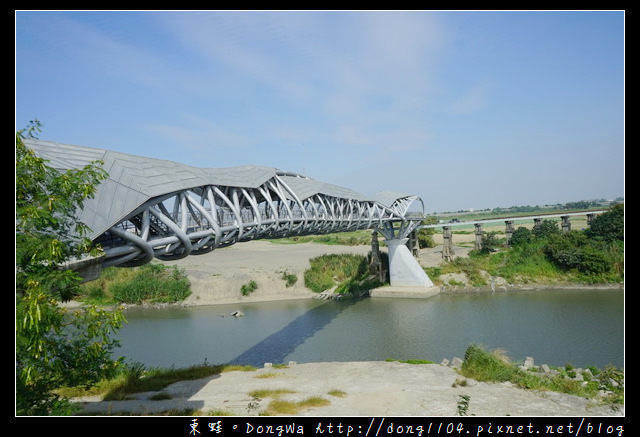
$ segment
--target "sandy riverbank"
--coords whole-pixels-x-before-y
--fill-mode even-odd
[[[186,306],[208,305],[293,299],[308,299],[318,295],[305,287],[303,275],[304,271],[310,267],[309,259],[326,254],[342,254],[346,253],[366,255],[371,251],[369,245],[353,246],[344,246],[309,243],[286,244],[262,240],[240,243],[199,256],[192,256],[168,263],[185,270],[191,283],[192,294],[180,304]],[[442,242],[436,240],[437,246],[420,250],[420,263],[422,267],[438,267],[442,261]],[[456,236],[464,246],[454,246],[455,256],[466,257],[471,249],[474,238],[473,234]],[[241,287],[250,281],[255,281],[259,288],[247,296],[242,296]],[[294,286],[288,287],[283,277],[284,272],[296,275],[298,279]],[[463,274],[450,274],[440,279],[448,281],[452,279],[461,282],[466,281]],[[466,291],[464,288],[449,287],[448,292]],[[497,281],[495,289],[502,290],[506,285]],[[620,286],[611,285],[603,288],[617,288]],[[533,288],[548,288],[540,284]]]
[[[260,240],[237,244],[199,256],[192,256],[169,263],[185,270],[191,283],[192,295],[181,304],[189,306],[290,299],[311,298],[316,295],[304,286],[303,272],[310,267],[309,259],[326,254],[339,254],[348,253],[366,255],[371,250],[369,245],[353,246],[339,246],[311,243],[286,244]],[[434,248],[421,250],[420,262],[423,267],[436,266],[442,261],[441,245]],[[259,288],[248,296],[242,296],[241,287],[250,281],[255,281]],[[298,279],[294,286],[288,287],[282,277],[284,272],[297,275]],[[466,256],[469,248],[456,247],[456,256]]]
[[[596,401],[565,394],[520,389],[509,383],[486,383],[464,378],[454,368],[440,364],[410,364],[395,362],[327,362],[316,363],[291,364],[284,368],[266,367],[253,371],[234,371],[199,380],[178,382],[162,390],[169,399],[151,400],[157,392],[139,393],[124,401],[101,401],[89,398],[80,399],[86,414],[104,414],[117,415],[124,412],[147,415],[169,410],[191,409],[197,415],[217,414],[242,415],[256,415],[266,410],[275,397],[267,396],[257,399],[249,393],[255,390],[287,390],[276,398],[282,401],[299,402],[316,396],[328,401],[325,406],[303,409],[292,415],[306,416],[457,416],[463,395],[469,397],[467,415],[484,416],[624,416],[624,409],[614,411],[608,406],[598,405]]]

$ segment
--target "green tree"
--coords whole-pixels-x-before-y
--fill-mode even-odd
[[[98,161],[83,168],[59,172],[25,146],[23,139],[36,137],[42,126],[36,119],[26,129],[16,132],[16,414],[21,415],[69,414],[71,410],[69,401],[55,394],[55,389],[66,386],[90,386],[114,370],[121,361],[112,359],[112,351],[118,342],[110,337],[121,325],[123,319],[120,311],[104,311],[91,307],[70,313],[58,303],[69,300],[77,293],[81,278],[74,272],[63,267],[67,261],[98,253],[87,236],[89,229],[77,220],[76,213],[83,205],[85,200],[94,196],[97,186],[107,176]]]
[[[513,233],[511,237],[510,242],[511,246],[519,246],[527,244],[532,241],[532,232],[528,228],[522,227],[518,227]]]
[[[561,232],[556,221],[544,219],[540,224],[540,225],[533,228],[532,233],[538,238],[547,238],[553,235],[557,235],[561,233]]]
[[[624,239],[624,204],[622,203],[612,206],[609,211],[597,216],[593,219],[587,232],[589,236],[611,242],[616,240],[623,241]]]
[[[498,238],[496,232],[487,232],[482,235],[482,247],[479,252],[483,254],[488,254],[494,252],[501,243]]]

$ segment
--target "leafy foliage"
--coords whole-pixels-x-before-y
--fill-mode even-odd
[[[16,410],[19,415],[69,414],[71,410],[70,402],[54,393],[57,388],[70,385],[91,385],[118,367],[119,361],[111,358],[112,350],[118,343],[109,336],[122,325],[121,312],[99,311],[91,307],[71,314],[57,303],[71,299],[79,291],[80,276],[64,268],[64,263],[72,259],[99,253],[87,237],[89,229],[77,220],[75,214],[87,198],[93,197],[98,183],[107,176],[96,161],[84,168],[57,172],[25,146],[23,139],[35,137],[42,127],[36,119],[28,128],[17,132],[16,137]]]
[[[469,265],[458,265],[462,262],[455,260],[450,264],[455,264],[470,277],[478,270],[484,270],[495,276],[500,276],[511,282],[546,281],[569,281],[585,283],[607,283],[624,281],[624,204],[619,204],[594,219],[593,223],[600,223],[595,228],[582,231],[573,230],[568,232],[561,232],[556,222],[544,220],[539,227],[532,230],[522,227],[515,230],[510,241],[511,248],[488,257],[473,256],[475,251],[470,252]]]
[[[258,289],[258,284],[253,280],[252,280],[247,283],[242,285],[241,288],[241,292],[243,296],[247,296],[251,294],[254,291]]]
[[[607,213],[596,216],[592,221],[589,228],[586,232],[589,236],[595,239],[600,239],[609,242],[620,241],[624,241],[624,204],[621,203],[614,206]]]

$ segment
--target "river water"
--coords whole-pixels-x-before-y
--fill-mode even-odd
[[[550,290],[546,291],[522,291],[473,294],[442,294],[426,299],[390,298],[369,298],[342,301],[294,300],[180,308],[135,308],[124,311],[127,322],[118,334],[122,346],[116,350],[116,356],[124,356],[128,362],[140,362],[149,367],[185,367],[206,362],[210,364],[237,363],[261,366],[265,363],[355,361],[423,359],[439,362],[443,359],[462,358],[467,347],[473,343],[490,350],[500,348],[514,361],[522,361],[529,355],[539,364],[562,366],[569,363],[576,367],[594,366],[602,368],[609,364],[624,367],[624,292],[620,290]],[[242,317],[229,316],[236,309],[245,313]]]

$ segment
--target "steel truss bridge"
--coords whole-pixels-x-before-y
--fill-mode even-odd
[[[260,239],[370,229],[378,230],[387,240],[402,240],[422,222],[425,207],[418,196],[384,191],[370,198],[349,189],[325,183],[297,174],[268,167],[244,166],[222,169],[203,169],[168,161],[137,156],[108,150],[63,144],[27,138],[24,143],[51,166],[62,171],[81,167],[99,160],[109,176],[99,186],[94,198],[86,201],[82,210],[78,212],[78,219],[92,230],[91,238],[103,248],[105,256],[100,259],[101,267],[114,266],[131,267],[143,265],[155,258],[166,261],[209,252],[238,242]]]

